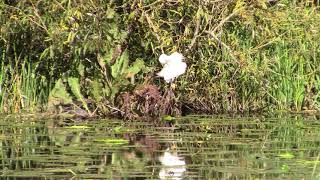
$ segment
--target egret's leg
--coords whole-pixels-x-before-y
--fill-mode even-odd
[[[170,82],[170,87],[169,92],[170,94],[169,98],[170,96],[171,102],[173,103],[172,106],[176,101],[176,100],[175,96],[174,91],[176,87],[176,84],[172,82]]]

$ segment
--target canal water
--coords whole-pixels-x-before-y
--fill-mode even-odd
[[[221,180],[238,179],[295,179],[299,180],[320,179],[320,117],[286,116],[276,118],[254,117],[206,116],[190,116],[176,119],[170,122],[158,121],[125,121],[117,119],[75,120],[71,118],[51,118],[33,115],[0,116],[0,179],[140,179],[217,179]]]

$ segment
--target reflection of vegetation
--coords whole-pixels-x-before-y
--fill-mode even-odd
[[[125,145],[129,143],[129,141],[125,139],[113,138],[105,138],[103,139],[95,139],[94,141],[98,142],[102,142],[106,144],[111,146],[120,145]]]
[[[259,119],[261,118],[241,118],[227,119],[222,117],[216,118],[211,117],[190,120],[181,119],[178,128],[187,130],[190,134],[186,133],[182,133],[181,147],[186,147],[188,152],[191,154],[192,163],[187,166],[191,168],[198,168],[205,180],[213,177],[243,179],[253,179],[263,177],[269,179],[283,178],[285,177],[311,179],[312,171],[317,168],[319,151],[319,140],[320,134],[318,117],[305,119],[301,117],[291,118]],[[312,160],[310,164],[306,163],[306,159]],[[314,174],[313,177],[319,176],[319,174]]]
[[[129,150],[128,146],[129,141],[117,135],[127,131],[120,131],[117,122],[112,127],[112,121],[108,127],[112,129],[107,132],[104,128],[105,124],[91,124],[81,125],[81,124],[63,127],[59,127],[61,122],[55,122],[55,120],[34,120],[23,117],[26,121],[20,121],[19,118],[15,122],[13,118],[2,119],[3,124],[0,127],[0,149],[2,153],[0,153],[1,175],[5,176],[22,177],[73,177],[109,178],[116,177],[128,177],[133,174],[139,172],[143,172],[146,164],[150,159],[145,155],[137,155],[135,151]],[[98,133],[96,138],[93,133]]]
[[[208,117],[197,118],[178,118],[172,127],[156,127],[152,124],[143,122],[129,122],[125,124],[116,120],[103,120],[68,124],[62,121],[43,119],[32,119],[25,117],[7,117],[0,120],[0,172],[3,176],[28,177],[68,178],[72,177],[81,178],[102,178],[106,179],[127,178],[142,178],[157,179],[162,166],[160,166],[162,155],[171,143],[172,152],[177,153],[171,155],[169,162],[177,158],[183,161],[186,165],[184,175],[201,179],[225,178],[234,179],[254,179],[258,178],[273,179],[283,178],[292,179],[298,178],[310,179],[319,177],[319,144],[320,135],[319,122],[317,118],[303,118],[299,117],[282,119],[237,118],[233,119]],[[108,143],[97,142],[96,139],[108,140]],[[121,144],[113,145],[120,140]]]
[[[189,66],[188,72],[177,83],[176,93],[188,109],[205,112],[238,111],[258,111],[267,109],[300,111],[319,108],[319,46],[320,29],[319,12],[315,9],[319,2],[297,0],[293,1],[284,0],[266,1],[262,0],[250,1],[227,0],[223,1],[139,1],[135,0],[121,1],[45,1],[19,0],[19,1],[0,1],[0,21],[1,25],[0,38],[0,88],[0,110],[7,112],[16,112],[22,109],[33,110],[42,107],[62,106],[66,103],[74,109],[81,109],[88,115],[109,113],[113,111],[124,113],[119,108],[123,102],[122,93],[134,91],[137,85],[156,84],[158,80],[151,81],[151,75],[147,75],[157,64],[156,58],[164,51],[168,53],[177,50],[186,55]],[[145,109],[138,102],[132,110]]]

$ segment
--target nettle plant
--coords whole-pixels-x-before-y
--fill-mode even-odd
[[[72,104],[76,105],[74,99],[78,102],[77,106],[85,110],[92,115],[96,109],[102,111],[106,111],[114,106],[116,95],[126,90],[135,84],[135,75],[144,69],[144,63],[141,59],[131,60],[126,45],[128,33],[127,27],[123,26],[124,22],[116,11],[116,6],[109,3],[99,3],[87,2],[80,6],[78,5],[73,7],[69,4],[65,4],[66,11],[64,11],[59,20],[54,19],[49,24],[49,30],[47,40],[49,45],[42,53],[41,58],[55,65],[51,72],[57,76],[54,87],[49,96],[49,106],[63,104]],[[94,107],[88,106],[88,102],[95,102],[90,104]]]

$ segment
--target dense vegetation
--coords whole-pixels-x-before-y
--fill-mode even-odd
[[[97,114],[108,114],[116,112],[126,116],[148,114],[155,115],[163,113],[179,113],[181,108],[190,112],[204,112],[208,113],[227,112],[243,112],[284,110],[289,111],[318,110],[320,106],[320,24],[319,1],[291,0],[251,0],[199,1],[190,0],[180,1],[145,0],[111,1],[94,0],[90,1],[74,0],[16,0],[0,2],[0,54],[0,104],[2,112],[18,112],[22,110],[32,111],[57,109],[62,111],[68,108],[90,115]],[[161,68],[157,59],[162,52],[168,53],[178,51],[185,55],[188,66],[187,73],[176,80],[175,98],[170,94],[170,102],[166,96],[167,85],[153,74]]]

